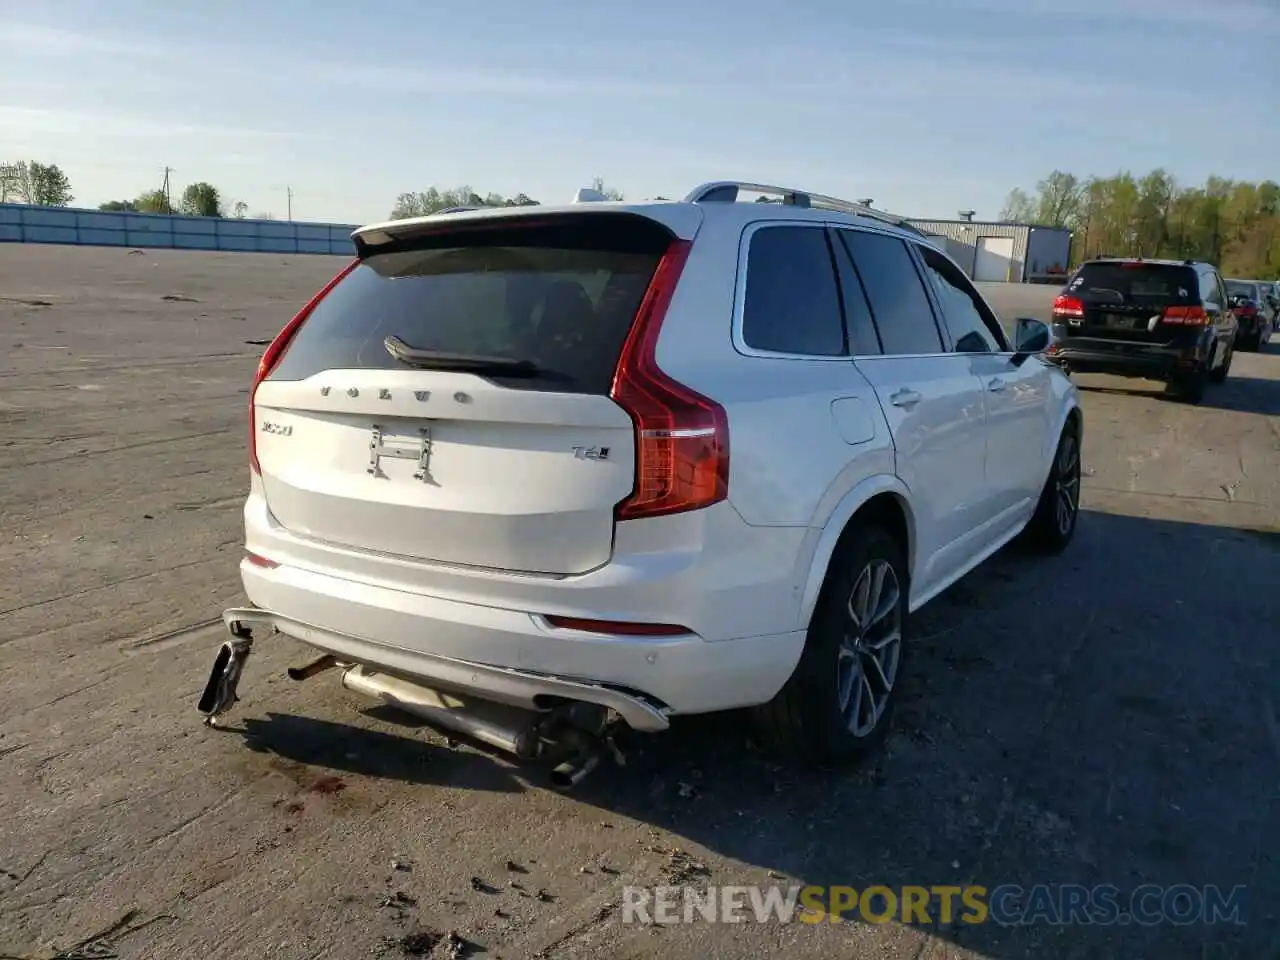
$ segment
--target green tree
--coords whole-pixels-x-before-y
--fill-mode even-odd
[[[220,193],[216,187],[206,182],[197,182],[189,185],[184,190],[180,204],[180,209],[183,214],[191,216],[214,217],[220,217],[224,215],[222,202]]]
[[[1035,218],[1038,203],[1034,200],[1023,190],[1015,187],[1008,195],[999,215],[1001,221],[1013,223],[1027,223]]]
[[[135,201],[125,200],[123,201],[110,201],[100,204],[98,208],[100,211],[111,212],[137,212]]]
[[[540,204],[522,192],[511,198],[492,192],[482,197],[468,185],[443,191],[433,186],[424,191],[400,193],[388,219],[397,220],[430,215],[445,209],[464,206],[475,207],[535,206]]]
[[[163,214],[172,214],[174,211],[168,198],[164,192],[158,189],[141,193],[134,202],[135,209],[140,213]]]
[[[29,166],[32,194],[30,202],[41,206],[62,207],[69,205],[74,198],[69,178],[58,165],[32,162]]]
[[[1216,264],[1226,275],[1270,280],[1280,278],[1280,185],[1273,181],[1254,183],[1211,176],[1201,185],[1180,185],[1166,170],[1157,169],[1138,177],[1128,171],[1084,179],[1063,171],[1054,171],[1030,192],[1018,188],[1010,193],[1001,216],[1064,226],[1074,231],[1073,263],[1101,254],[1110,255],[1202,259]]]

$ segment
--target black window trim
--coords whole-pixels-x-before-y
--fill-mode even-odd
[[[935,329],[938,334],[941,345],[941,351],[919,354],[888,353],[884,348],[884,339],[873,307],[868,296],[868,305],[881,349],[879,356],[887,359],[950,356],[955,355],[954,347],[948,330],[943,322],[931,283],[923,272],[923,261],[917,247],[919,241],[909,240],[892,232],[870,229],[860,225],[833,223],[833,228],[879,236],[899,241],[907,247],[909,259],[924,290],[929,304]],[[842,243],[843,252],[865,290],[865,282],[854,258]],[[875,357],[864,355],[867,360]]]
[[[849,331],[844,311],[843,291],[828,230],[832,224],[816,220],[769,219],[752,222],[745,226],[740,236],[731,333],[733,347],[741,355],[757,359],[817,361],[847,363],[851,360]],[[841,355],[821,355],[772,351],[750,346],[745,339],[745,302],[750,246],[751,240],[758,231],[773,227],[804,227],[823,231],[836,288],[844,350]]]
[[[827,223],[828,240],[841,297],[841,308],[844,319],[847,348],[852,359],[868,358],[886,355],[882,336],[879,327],[874,318],[874,314],[863,279],[838,232],[842,225],[831,223]],[[855,295],[861,297],[871,323],[871,329],[876,341],[877,352],[873,354],[858,353],[854,348],[848,311],[849,298]],[[855,291],[846,291],[845,286],[844,275],[846,271],[859,288]]]
[[[928,293],[936,314],[940,317],[947,332],[945,340],[950,343],[950,353],[962,353],[967,356],[1012,356],[1015,352],[1005,333],[998,314],[989,305],[973,283],[953,259],[935,247],[930,250],[939,256],[954,269],[972,293],[991,315],[996,324],[996,336],[997,349],[983,354],[958,351],[945,319],[945,306],[941,301],[931,281],[926,283]],[[918,269],[923,273],[929,269],[924,253],[924,246],[912,241],[913,253],[918,260]],[[984,317],[984,326],[991,332]]]

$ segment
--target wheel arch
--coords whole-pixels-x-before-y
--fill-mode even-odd
[[[841,499],[823,527],[815,549],[800,606],[800,623],[806,625],[810,622],[827,578],[833,560],[854,529],[867,522],[879,522],[902,541],[906,555],[908,578],[914,570],[917,538],[914,514],[910,505],[910,492],[898,477],[890,476],[876,476],[863,481]]]
[[[1075,428],[1077,439],[1083,450],[1084,418],[1077,391],[1073,384],[1071,391],[1064,395],[1065,402],[1056,422],[1054,430],[1045,439],[1045,450],[1041,453],[1044,458],[1043,469],[1044,476],[1048,477],[1053,465],[1064,429],[1071,423]]]

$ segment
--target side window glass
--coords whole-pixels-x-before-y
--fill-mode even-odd
[[[768,226],[755,231],[749,241],[743,321],[743,340],[751,348],[764,351],[812,356],[841,356],[847,354],[840,301],[830,249],[825,230],[820,226]]]
[[[833,237],[837,272],[843,299],[845,320],[851,350],[854,356],[874,356],[883,354],[882,348],[865,290],[840,240]]]
[[[1202,304],[1206,305],[1218,299],[1218,294],[1216,280],[1214,274],[1210,271],[1204,271],[1198,275],[1199,283],[1199,293]]]
[[[956,352],[981,353],[1000,352],[1005,346],[998,322],[955,267],[935,251],[921,245],[919,250],[925,262],[926,270],[942,308],[944,320],[950,333]]]
[[[943,344],[927,294],[910,253],[902,241],[894,237],[857,230],[842,229],[839,234],[864,289],[872,311],[876,327],[886,355],[917,355],[942,353]]]

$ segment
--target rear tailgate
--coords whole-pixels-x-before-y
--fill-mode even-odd
[[[1200,303],[1197,276],[1193,269],[1184,265],[1118,261],[1105,263],[1085,263],[1066,287],[1067,295],[1079,299],[1084,315],[1069,327],[1069,335],[1149,343],[1165,343],[1184,329],[1180,325],[1164,323],[1163,318],[1166,308],[1194,306]]]
[[[363,249],[363,261],[320,301],[255,394],[257,455],[269,510],[283,527],[299,535],[344,547],[432,562],[547,574],[579,574],[608,562],[612,549],[615,505],[633,491],[634,433],[631,416],[608,397],[615,367],[646,288],[674,234],[665,225],[635,213],[594,211],[473,221]],[[385,346],[394,337],[404,349]]]

